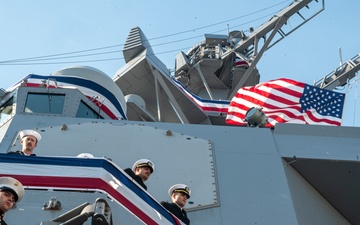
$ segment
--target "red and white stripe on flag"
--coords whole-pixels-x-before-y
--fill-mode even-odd
[[[227,124],[238,125],[246,125],[246,122],[243,121],[248,110],[253,107],[261,107],[263,112],[268,118],[268,122],[267,127],[271,127],[278,123],[292,123],[311,124],[334,125],[341,125],[342,112],[345,98],[345,94],[323,89],[290,79],[282,78],[261,83],[255,86],[240,88],[231,101],[228,110],[226,121]]]

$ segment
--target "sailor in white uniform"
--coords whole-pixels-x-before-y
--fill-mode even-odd
[[[22,149],[15,152],[8,152],[8,154],[16,154],[30,156],[36,156],[36,154],[34,154],[34,150],[37,146],[38,142],[41,140],[41,136],[37,131],[33,130],[22,130],[20,133],[20,139],[21,137],[20,144],[22,145]]]

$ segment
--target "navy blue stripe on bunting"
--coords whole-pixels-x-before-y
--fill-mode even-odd
[[[42,156],[30,157],[14,154],[0,154],[0,163],[14,163],[34,165],[62,166],[68,166],[102,168],[108,172],[112,175],[124,185],[131,190],[140,198],[147,203],[157,211],[164,217],[173,224],[177,224],[173,217],[155,200],[151,197],[144,191],[140,187],[135,184],[126,176],[113,164],[105,159],[97,158],[83,158],[61,157],[46,157]]]
[[[125,114],[121,105],[115,96],[108,90],[102,86],[92,81],[78,77],[60,76],[47,76],[32,74],[31,74],[26,77],[27,78],[42,79],[56,79],[56,81],[72,84],[83,87],[88,88],[97,92],[101,94],[109,100],[116,108],[125,120],[127,118]]]

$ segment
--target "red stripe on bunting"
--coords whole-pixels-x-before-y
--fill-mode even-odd
[[[97,178],[61,177],[41,176],[31,176],[12,174],[0,174],[0,176],[9,176],[19,180],[24,186],[36,187],[51,188],[57,187],[58,188],[80,189],[102,190],[114,198],[146,224],[151,225],[158,225],[158,223],[153,220],[131,202],[128,199],[118,192],[106,182],[104,180]],[[180,225],[176,219],[175,221]]]

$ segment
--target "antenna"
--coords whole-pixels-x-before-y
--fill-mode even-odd
[[[340,68],[343,64],[342,55],[341,47],[338,48],[339,53],[340,63]]]

